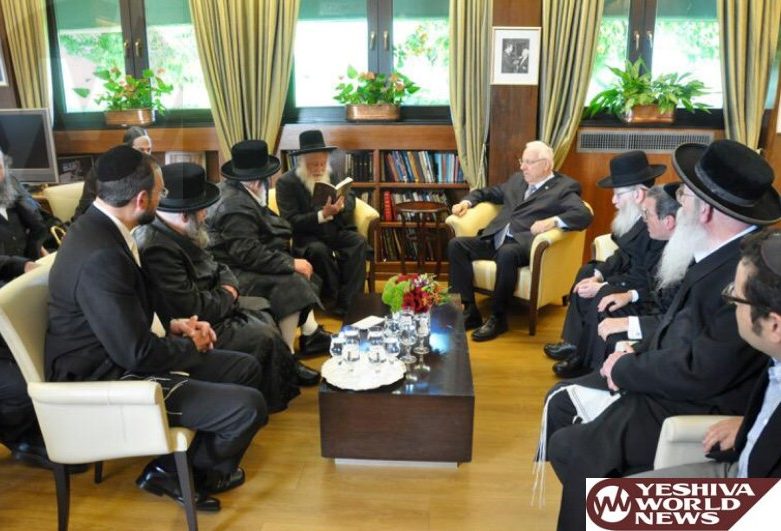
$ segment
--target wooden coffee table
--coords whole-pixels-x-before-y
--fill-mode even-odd
[[[474,391],[467,342],[459,304],[454,302],[433,309],[431,346],[444,352],[427,354],[425,360],[432,370],[415,384],[403,381],[371,391],[345,391],[321,382],[319,390],[319,401],[322,456],[330,458],[372,460],[458,463],[471,461],[474,407]],[[382,303],[380,294],[361,294],[354,300],[344,322],[349,324],[370,315],[386,315],[390,310]]]

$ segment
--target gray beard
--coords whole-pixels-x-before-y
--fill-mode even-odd
[[[683,279],[690,264],[695,255],[708,249],[709,243],[708,233],[696,217],[699,209],[695,208],[691,217],[687,217],[685,212],[681,207],[676,216],[676,227],[671,238],[665,246],[660,262],[657,274],[657,285],[660,289],[675,285]]]
[[[19,197],[19,194],[9,179],[8,174],[0,183],[0,207],[8,208],[14,205]]]
[[[204,250],[209,244],[209,234],[205,222],[199,222],[194,218],[190,218],[185,228],[185,234],[195,245]]]
[[[317,178],[312,177],[308,171],[305,164],[302,162],[296,167],[295,172],[300,179],[311,194],[314,189],[314,184],[318,181],[330,183],[330,176],[333,172],[330,160],[326,166],[326,171],[321,177]]]
[[[640,207],[636,202],[629,202],[622,205],[617,212],[611,224],[611,228],[612,232],[616,237],[620,237],[629,232],[635,224],[642,214]]]

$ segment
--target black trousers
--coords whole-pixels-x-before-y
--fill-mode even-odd
[[[671,415],[710,413],[705,407],[692,404],[679,404],[663,403],[643,394],[628,393],[608,407],[604,412],[591,422],[573,424],[577,412],[567,393],[559,393],[551,399],[548,408],[548,439],[547,454],[553,468],[562,484],[562,495],[558,523],[558,531],[579,530],[584,529],[586,516],[585,501],[585,478],[620,477],[651,469],[663,421]],[[551,391],[567,385],[576,384],[599,389],[607,389],[605,381],[597,372],[585,376],[557,384]]]
[[[204,479],[216,476],[224,476],[235,471],[255,434],[269,420],[265,401],[259,390],[261,375],[260,365],[251,355],[221,350],[213,350],[201,356],[203,361],[186,376],[181,374],[145,375],[126,375],[123,379],[150,380],[159,382],[162,386],[170,425],[198,430],[188,452],[197,478]],[[167,470],[174,470],[173,459],[169,455],[160,461]]]
[[[27,442],[42,446],[42,441],[33,406],[27,391],[27,386],[19,368],[14,360],[10,358],[10,353],[4,343],[0,345],[0,443],[12,448],[22,442]],[[3,350],[7,353],[7,357],[3,357]]]
[[[581,297],[570,290],[570,297],[562,333],[562,339],[567,342],[574,345],[578,345],[588,318],[596,319],[596,308],[600,298],[606,294],[614,292],[619,290],[607,291],[608,285],[606,285],[591,299]],[[580,268],[576,276],[573,286],[582,280],[594,276],[594,269],[600,264],[594,263],[587,263]]]
[[[459,237],[451,239],[448,243],[449,277],[451,291],[460,294],[462,302],[472,304],[475,300],[473,283],[474,275],[471,261],[478,260],[494,260],[497,265],[495,282],[492,299],[492,314],[503,315],[512,296],[518,279],[518,268],[528,265],[532,239],[531,233],[524,233],[511,238],[507,238],[497,251],[491,237]]]
[[[366,268],[365,264],[368,246],[366,239],[361,234],[351,230],[342,230],[326,236],[321,240],[311,241],[296,247],[296,254],[300,255],[311,263],[315,272],[323,281],[321,298],[335,301],[336,307],[347,311],[350,303],[355,296],[363,291],[363,287],[366,277]]]

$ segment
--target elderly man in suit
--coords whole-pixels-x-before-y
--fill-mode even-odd
[[[330,335],[316,321],[312,307],[321,305],[319,297],[319,279],[308,260],[294,257],[290,251],[290,241],[293,231],[289,223],[267,207],[268,179],[280,169],[280,159],[268,154],[268,146],[264,140],[246,140],[231,147],[232,159],[222,166],[221,171],[225,179],[220,185],[220,200],[209,208],[206,221],[210,240],[208,247],[217,262],[227,265],[238,278],[241,294],[264,297],[270,301],[270,309],[287,344],[292,348],[296,329],[300,325],[299,355],[304,356],[326,353],[330,345]]]
[[[260,362],[262,370],[261,390],[271,413],[284,410],[291,399],[299,394],[298,384],[313,385],[319,383],[319,375],[296,360],[280,334],[272,317],[267,311],[270,305],[265,298],[239,296],[239,282],[228,267],[215,261],[207,250],[208,234],[205,226],[206,208],[219,199],[219,187],[207,181],[205,171],[200,165],[189,163],[174,163],[162,167],[163,180],[169,194],[160,200],[154,221],[137,229],[134,233],[141,254],[142,266],[153,288],[155,308],[164,321],[182,315],[195,315],[211,324],[217,335],[215,348],[251,353]]]
[[[170,424],[195,429],[197,433],[188,451],[192,463],[196,490],[196,506],[199,510],[218,511],[221,503],[211,495],[242,485],[245,473],[238,465],[258,429],[267,422],[266,404],[259,390],[260,366],[251,355],[211,349],[216,336],[209,324],[192,317],[170,321],[159,337],[151,329],[156,320],[148,280],[142,271],[137,247],[129,231],[153,220],[158,202],[166,193],[159,167],[152,157],[127,146],[117,146],[99,157],[97,197],[92,206],[71,226],[50,272],[49,319],[45,343],[45,368],[49,381],[134,380],[142,379],[159,382],[163,389]],[[136,482],[141,488],[157,495],[165,494],[181,503],[182,498],[172,456],[161,456],[149,463]],[[162,329],[158,320],[154,329]]]
[[[583,231],[590,223],[593,216],[580,197],[581,185],[565,175],[553,171],[553,153],[550,147],[538,140],[527,144],[520,161],[521,172],[516,172],[503,184],[487,188],[474,190],[452,208],[453,214],[461,216],[474,205],[484,201],[503,205],[501,211],[477,237],[460,237],[450,240],[448,247],[450,270],[449,274],[451,290],[459,294],[464,305],[465,328],[477,328],[471,337],[476,341],[487,341],[508,330],[506,309],[517,282],[518,268],[528,265],[533,236],[556,227]],[[475,303],[472,260],[491,259],[497,262],[496,280],[493,292],[491,316],[484,323]]]
[[[605,262],[591,262],[583,266],[576,277],[562,332],[563,342],[544,345],[544,352],[553,359],[566,361],[554,366],[554,372],[563,377],[577,376],[583,365],[583,353],[577,351],[576,347],[587,324],[595,319],[597,303],[605,296],[612,293],[632,291],[632,298],[636,300],[648,297],[653,288],[648,272],[654,270],[666,242],[650,239],[641,209],[648,189],[653,186],[655,179],[666,170],[666,166],[659,164],[649,165],[645,153],[641,151],[631,151],[615,156],[610,162],[610,175],[600,180],[597,185],[602,188],[612,189],[612,202],[616,209],[612,225],[612,237],[618,248]]]
[[[742,257],[738,265],[734,281],[723,293],[724,300],[734,305],[739,334],[745,341],[769,357],[767,369],[763,371],[752,393],[745,416],[728,419],[717,423],[708,430],[703,441],[704,454],[716,460],[661,469],[635,475],[638,477],[718,477],[781,477],[781,385],[781,231],[774,229],[747,237],[742,244]]]
[[[329,154],[335,147],[326,145],[321,130],[309,130],[301,133],[299,138],[300,148],[291,154],[297,156],[297,166],[286,173],[276,182],[277,200],[281,216],[290,222],[293,229],[293,252],[312,263],[314,270],[323,280],[322,298],[335,315],[343,318],[353,297],[362,291],[365,280],[365,259],[368,245],[364,237],[357,232],[354,222],[355,198],[352,192],[345,196],[341,196],[334,202],[328,199],[325,205],[316,205],[312,202],[315,183],[322,181],[336,185],[339,181],[329,163]]]
[[[679,203],[678,224],[660,264],[660,271],[671,281],[680,280],[681,285],[653,335],[633,348],[610,354],[599,371],[553,388],[547,399],[544,414],[548,432],[541,436],[541,445],[548,438],[547,450],[552,465],[563,486],[559,530],[581,529],[585,521],[585,477],[621,476],[651,468],[662,423],[669,416],[683,414],[739,414],[747,407],[752,387],[767,363],[761,354],[739,336],[734,310],[722,300],[721,292],[732,281],[740,256],[740,240],[761,225],[769,225],[781,220],[781,203],[773,186],[774,174],[768,163],[748,147],[731,140],[718,140],[710,145],[682,144],[673,155],[674,168],[685,183],[678,190]]]

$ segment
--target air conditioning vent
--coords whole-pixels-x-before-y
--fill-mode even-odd
[[[622,152],[630,150],[642,150],[648,153],[672,153],[679,144],[691,142],[707,144],[713,142],[714,136],[712,132],[697,130],[632,129],[589,129],[578,131],[577,152]]]

